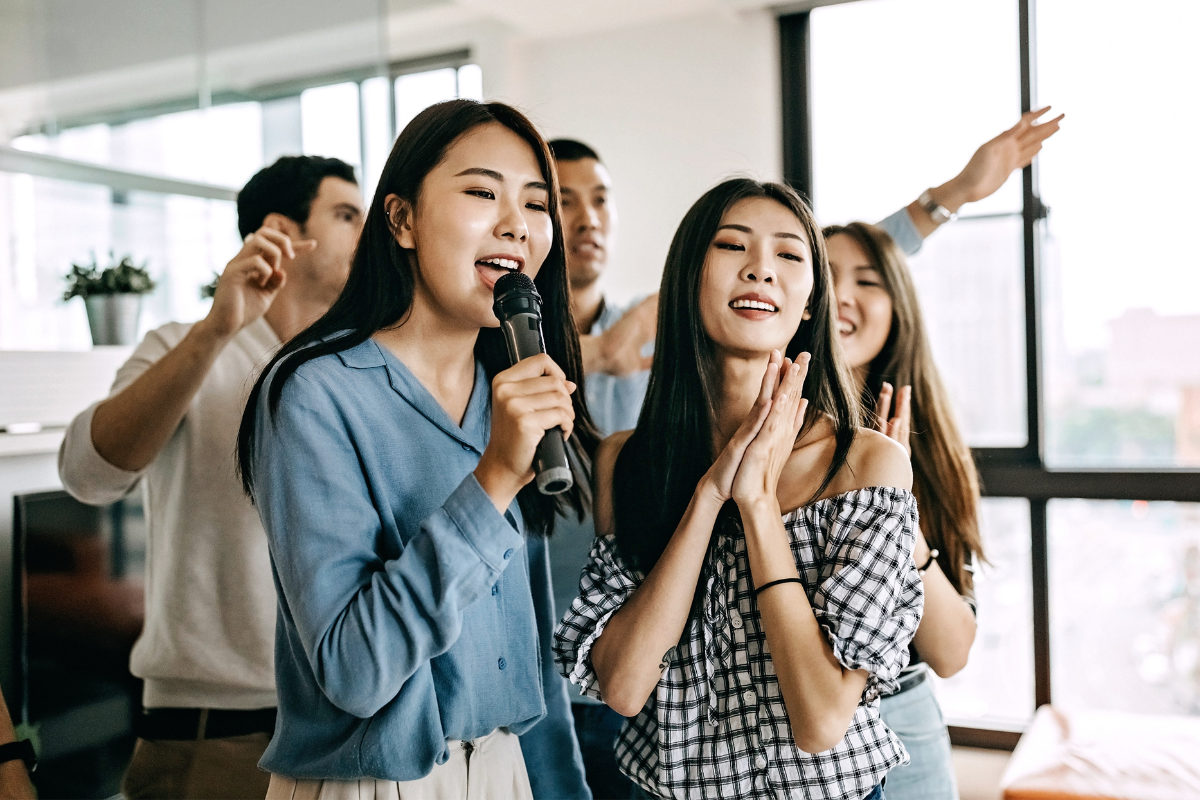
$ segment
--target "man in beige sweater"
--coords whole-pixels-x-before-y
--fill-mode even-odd
[[[235,473],[236,438],[246,398],[259,372],[279,346],[321,316],[340,295],[363,222],[363,202],[352,167],[337,159],[287,156],[256,174],[238,195],[238,215],[244,246],[222,273],[210,313],[197,323],[171,323],[150,332],[117,374],[109,398],[85,410],[69,426],[58,460],[63,487],[83,503],[106,504],[123,497],[141,478],[148,526],[145,627],[131,655],[131,672],[145,680],[143,717],[135,722],[139,739],[122,790],[128,798],[220,798],[265,797],[269,776],[256,767],[274,728],[276,698],[273,660],[276,599],[264,530]]]

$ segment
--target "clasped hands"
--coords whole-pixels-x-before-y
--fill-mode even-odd
[[[801,354],[794,363],[773,349],[764,374],[757,399],[747,416],[701,481],[701,485],[720,504],[731,498],[743,509],[763,502],[778,505],[777,490],[780,475],[794,447],[805,418],[808,401],[801,396],[810,360],[809,353]]]

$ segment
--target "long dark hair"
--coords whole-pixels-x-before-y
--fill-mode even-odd
[[[802,435],[824,413],[837,431],[834,458],[814,499],[820,495],[844,463],[859,421],[859,410],[836,338],[832,280],[823,238],[807,204],[788,186],[739,178],[725,181],[704,194],[685,215],[670,246],[661,283],[657,335],[647,394],[636,428],[618,456],[613,476],[613,500],[617,543],[622,556],[645,575],[654,566],[674,532],[701,477],[714,462],[712,424],[720,391],[715,349],[701,321],[700,306],[703,268],[708,250],[727,211],[742,199],[759,198],[774,200],[792,212],[801,223],[811,244],[814,283],[809,302],[810,318],[801,322],[787,347],[786,356],[793,358],[805,351],[812,355],[803,395],[810,403]]]
[[[417,264],[415,254],[400,247],[386,221],[385,197],[394,193],[415,207],[423,180],[442,160],[448,148],[464,134],[486,123],[499,123],[523,138],[532,148],[549,188],[548,210],[553,222],[553,244],[534,282],[543,300],[543,331],[547,352],[578,387],[573,396],[575,423],[569,449],[580,474],[572,491],[556,496],[541,495],[531,483],[517,497],[528,530],[535,534],[550,534],[555,514],[570,509],[579,517],[590,511],[589,465],[599,437],[584,404],[584,380],[577,332],[570,314],[557,174],[547,144],[531,122],[517,109],[502,103],[484,103],[459,99],[433,105],[416,116],[398,136],[384,168],[354,256],[352,268],[343,291],[327,313],[285,345],[264,370],[249,397],[238,436],[238,462],[244,488],[253,500],[257,418],[261,394],[266,391],[269,417],[277,413],[285,382],[307,361],[356,347],[379,330],[400,324],[413,303]],[[474,350],[489,379],[510,365],[500,329],[481,328]]]
[[[913,492],[920,510],[920,526],[930,547],[939,551],[938,563],[959,594],[972,589],[971,556],[984,561],[978,519],[980,492],[978,476],[971,454],[959,432],[948,396],[934,362],[914,284],[904,256],[889,234],[880,228],[860,221],[843,225],[824,228],[826,238],[844,234],[859,245],[877,271],[892,302],[893,313],[889,335],[881,351],[870,363],[862,390],[863,407],[873,408],[885,380],[895,387],[912,386],[910,441],[913,471]]]

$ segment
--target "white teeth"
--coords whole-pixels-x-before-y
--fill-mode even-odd
[[[730,302],[730,307],[736,309],[742,308],[769,311],[773,312],[779,310],[775,306],[765,302],[750,300],[741,299]]]
[[[514,271],[519,269],[519,262],[510,259],[500,258],[490,258],[481,260],[481,263],[497,266],[501,268]]]

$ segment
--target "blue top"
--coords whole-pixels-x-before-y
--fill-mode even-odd
[[[277,730],[260,764],[265,770],[295,778],[415,780],[448,759],[447,739],[475,739],[502,727],[522,735],[522,747],[555,754],[530,780],[536,797],[588,797],[566,695],[547,644],[554,624],[545,542],[526,538],[517,502],[500,515],[472,474],[490,435],[490,383],[480,365],[462,425],[456,425],[413,374],[391,353],[370,339],[356,347],[304,363],[285,385],[277,416],[268,421],[264,390],[259,408],[255,467],[257,504],[267,533],[278,600],[275,656],[279,703]]]

